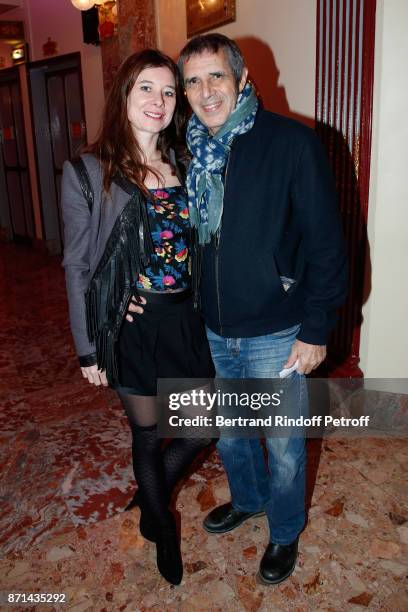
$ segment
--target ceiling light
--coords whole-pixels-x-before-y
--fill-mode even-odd
[[[94,6],[95,4],[95,0],[71,0],[71,2],[75,8],[76,8],[82,11],[88,10]]]

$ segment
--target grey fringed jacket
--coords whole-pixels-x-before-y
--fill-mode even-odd
[[[106,370],[109,382],[114,382],[117,377],[114,352],[117,336],[132,293],[137,293],[136,284],[146,244],[151,248],[151,242],[144,197],[136,186],[124,181],[113,182],[108,195],[104,191],[101,165],[93,155],[85,154],[82,158],[87,169],[93,190],[94,202],[91,214],[82,191],[75,171],[70,162],[64,162],[61,201],[65,230],[65,244],[63,264],[65,271],[71,328],[81,366],[87,366],[98,363],[99,367]]]

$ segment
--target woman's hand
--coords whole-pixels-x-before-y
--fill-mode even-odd
[[[81,367],[82,374],[84,378],[88,379],[89,382],[97,386],[103,385],[104,386],[108,386],[105,370],[102,371],[98,369],[98,367],[96,364],[91,366],[85,367]]]
[[[133,316],[129,313],[132,313],[143,314],[144,310],[141,305],[145,305],[147,300],[143,297],[136,296],[132,296],[132,298],[129,304],[127,316],[126,314],[126,320],[130,322],[133,322]]]

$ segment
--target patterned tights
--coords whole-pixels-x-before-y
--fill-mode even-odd
[[[174,487],[183,474],[190,465],[199,451],[211,443],[211,438],[182,438],[172,439],[162,451],[162,439],[157,437],[158,403],[155,397],[131,395],[118,393],[129,422],[132,433],[132,452],[134,473],[141,495],[142,509],[147,511],[154,523],[161,529],[171,528],[174,523],[174,519],[169,509],[170,497]]]

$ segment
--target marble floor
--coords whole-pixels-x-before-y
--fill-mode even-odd
[[[234,531],[219,537],[204,533],[200,523],[210,508],[229,499],[227,482],[215,450],[203,458],[200,468],[189,476],[178,496],[177,509],[181,518],[182,544],[185,572],[181,586],[170,587],[155,570],[155,547],[138,533],[139,509],[122,512],[134,489],[130,460],[130,435],[114,392],[94,389],[82,379],[70,340],[63,276],[59,258],[45,256],[25,246],[0,244],[0,495],[0,572],[1,610],[138,611],[182,612],[209,611],[342,611],[375,610],[399,612],[408,611],[408,445],[404,439],[318,440],[308,442],[309,521],[300,541],[299,563],[292,577],[277,587],[260,586],[254,577],[268,537],[265,517],[251,519]],[[66,603],[13,605],[7,603],[3,593],[65,593]]]

